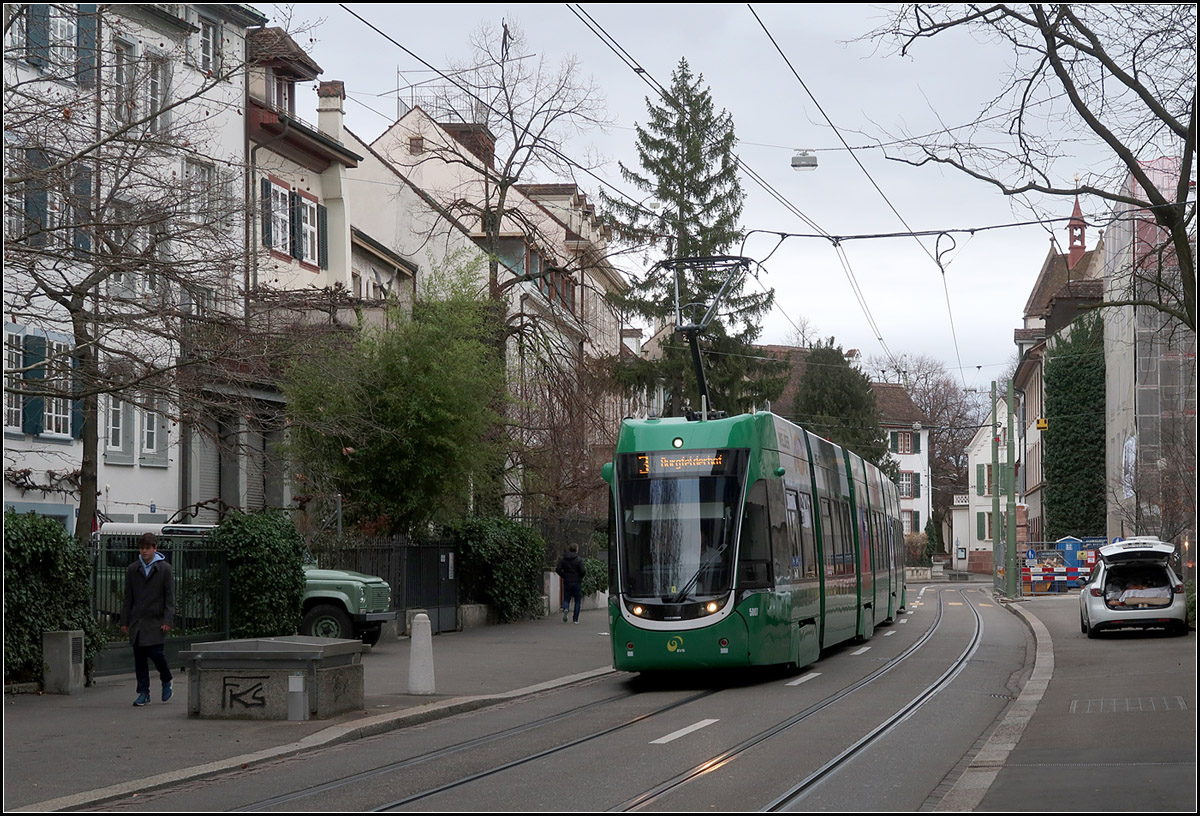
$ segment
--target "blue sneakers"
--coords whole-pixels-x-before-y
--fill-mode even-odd
[[[173,683],[169,681],[162,686],[162,702],[166,702],[170,700],[173,693]]]
[[[150,694],[144,692],[140,693],[136,700],[134,701],[133,706],[139,707],[144,706],[151,702]]]

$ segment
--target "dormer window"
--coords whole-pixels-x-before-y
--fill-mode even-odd
[[[294,79],[288,76],[276,74],[275,70],[267,69],[267,101],[269,105],[280,111],[295,115],[294,85]]]

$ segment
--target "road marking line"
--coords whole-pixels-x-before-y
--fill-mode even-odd
[[[892,630],[887,632],[883,635],[884,637],[893,636],[896,632]]]
[[[865,646],[851,653],[852,657],[853,656],[861,655],[870,650],[871,646]]]
[[[788,686],[796,686],[813,679],[821,675],[821,672],[812,672],[785,684]]]
[[[716,719],[704,719],[692,725],[650,742],[650,744],[665,744],[719,721]]]

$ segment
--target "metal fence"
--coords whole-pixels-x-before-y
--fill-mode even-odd
[[[159,539],[159,551],[171,566],[175,577],[176,595],[176,615],[166,646],[167,659],[174,662],[179,652],[188,650],[194,643],[229,639],[230,603],[229,571],[224,553],[203,539],[174,539],[164,536]],[[92,583],[93,609],[109,641],[109,646],[97,656],[93,674],[102,675],[133,671],[132,652],[120,627],[120,615],[124,600],[127,569],[139,555],[137,536],[110,536],[92,543]]]

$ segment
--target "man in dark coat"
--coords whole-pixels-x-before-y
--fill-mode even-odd
[[[574,600],[574,623],[578,623],[582,594],[582,583],[586,569],[583,561],[578,554],[578,545],[570,544],[567,551],[560,560],[555,572],[562,578],[564,584],[563,605],[563,622],[567,622],[569,601]]]
[[[139,557],[127,568],[125,596],[121,614],[121,631],[129,634],[134,653],[138,696],[133,705],[144,706],[150,702],[149,661],[153,661],[158,671],[162,686],[161,701],[166,702],[172,697],[172,676],[164,652],[166,635],[172,627],[175,610],[175,587],[172,568],[157,550],[158,540],[154,534],[148,532],[143,535],[139,544]]]

